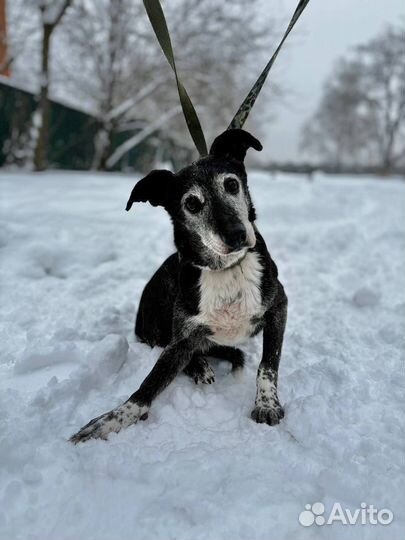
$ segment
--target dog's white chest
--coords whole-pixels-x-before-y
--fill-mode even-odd
[[[217,272],[202,269],[200,280],[200,302],[199,306],[200,312],[197,318],[199,322],[209,327],[214,334],[208,338],[219,345],[234,345],[243,341],[251,335],[254,329],[253,319],[264,315],[264,309],[262,305],[260,288],[262,268],[256,253],[249,252],[240,264],[228,269]]]

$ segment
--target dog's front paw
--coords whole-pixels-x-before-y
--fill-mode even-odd
[[[145,420],[148,415],[148,407],[135,404],[136,403],[127,402],[111,411],[93,419],[70,438],[70,442],[76,444],[80,442],[84,442],[90,439],[107,439],[109,433],[114,432],[118,433],[122,429],[127,427],[135,423],[139,420]]]
[[[206,359],[203,357],[195,357],[185,369],[184,368],[184,373],[194,380],[195,384],[212,384],[215,380],[215,375],[213,370]]]
[[[209,364],[207,363],[206,367],[202,370],[195,373],[194,376],[194,380],[196,384],[211,384],[215,382],[215,375],[213,370]]]
[[[284,416],[284,410],[279,402],[273,406],[258,406],[257,404],[251,413],[251,418],[258,423],[266,423],[271,426],[279,424],[281,420]]]

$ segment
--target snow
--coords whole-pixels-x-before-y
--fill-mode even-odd
[[[399,540],[404,535],[404,355],[405,283],[404,184],[401,180],[315,177],[314,181],[286,175],[251,174],[250,186],[259,214],[258,224],[277,263],[289,298],[289,317],[279,379],[280,397],[287,414],[279,427],[254,424],[249,417],[255,398],[255,373],[259,360],[261,342],[258,337],[247,344],[248,361],[241,381],[234,378],[227,363],[215,363],[216,383],[199,387],[182,374],[153,404],[148,420],[110,437],[108,442],[97,440],[73,447],[66,439],[87,421],[121,403],[136,389],[161,352],[134,341],[132,330],[136,306],[147,279],[172,250],[171,225],[163,210],[139,204],[128,214],[124,205],[136,179],[132,176],[50,172],[46,174],[4,173],[0,175],[1,205],[0,232],[2,304],[0,386],[0,539],[85,540],[202,540],[379,539]],[[322,502],[329,510],[336,501],[353,511],[363,502],[392,510],[395,520],[389,525],[331,525],[302,527],[297,518],[307,503]]]

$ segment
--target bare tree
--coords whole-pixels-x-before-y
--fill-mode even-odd
[[[15,132],[9,142],[9,160],[13,160],[38,170],[46,169],[50,116],[50,105],[49,96],[52,76],[56,73],[51,68],[51,60],[54,49],[54,32],[60,26],[68,7],[72,4],[72,0],[31,0],[27,2],[23,0],[15,0],[8,3],[9,26],[7,67],[11,68],[12,82],[37,95],[37,105],[24,131],[19,133]]]
[[[19,15],[25,14],[32,27],[30,46],[22,51],[13,64],[13,81],[30,81],[28,88],[40,89],[39,103],[29,127],[18,140],[18,155],[23,155],[39,169],[45,167],[49,120],[49,97],[81,109],[97,117],[101,126],[95,139],[93,168],[102,169],[116,166],[118,157],[155,133],[156,155],[163,155],[157,141],[163,140],[172,153],[179,147],[177,163],[192,156],[195,151],[181,114],[174,77],[157,43],[141,0],[75,0],[69,10],[70,0],[11,0],[10,5],[14,13],[11,36],[15,44],[10,51],[19,49]],[[172,37],[178,68],[201,118],[208,143],[226,127],[265,63],[271,50],[274,25],[269,10],[261,9],[261,0],[235,0],[225,3],[214,0],[177,0],[163,3]],[[274,92],[279,87],[267,84],[248,123],[267,115],[269,88]],[[124,140],[120,149],[114,147],[118,135],[123,139],[131,131],[132,146]]]
[[[164,83],[168,74],[162,75],[156,68],[156,54],[151,54],[151,36],[144,17],[144,9],[141,1],[125,0],[100,0],[96,3],[78,0],[67,17],[67,23],[58,48],[61,84],[70,89],[87,109],[94,112],[100,122],[100,128],[95,139],[95,150],[92,168],[104,170],[107,166],[107,160],[113,150],[111,145],[113,135],[126,129],[129,123],[137,118],[139,127],[143,127],[144,115],[138,110],[144,100],[152,99],[157,88]],[[69,49],[69,56],[64,52]]]
[[[50,81],[50,50],[53,33],[60,23],[67,9],[73,0],[39,0],[38,5],[38,9],[40,10],[42,30],[41,49],[40,91],[38,106],[33,117],[33,125],[37,132],[34,151],[34,166],[35,170],[42,170],[46,168],[50,115],[49,89]]]
[[[338,62],[331,76],[325,84],[322,98],[318,108],[314,115],[303,127],[301,147],[330,162],[337,167],[344,165],[371,165],[379,167],[383,173],[389,173],[404,160],[405,148],[405,54],[404,29],[390,26],[384,32],[364,45],[356,47],[348,59],[343,59]]]
[[[112,156],[113,149],[111,143],[113,135],[135,124],[146,136],[151,134],[150,125],[156,126],[154,130],[165,131],[168,137],[192,149],[192,142],[187,134],[184,121],[178,109],[178,98],[173,76],[160,50],[141,2],[130,0],[99,0],[96,5],[82,0],[78,0],[69,14],[65,39],[70,52],[69,58],[65,58],[60,62],[67,76],[67,83],[77,88],[75,94],[81,93],[86,103],[90,102],[102,124],[96,139],[93,167],[100,169],[111,167],[122,150]],[[164,5],[173,40],[176,58],[183,79],[201,116],[210,138],[226,127],[264,62],[264,50],[268,55],[272,24],[266,15],[258,22],[259,0],[237,0],[226,4],[212,0],[178,0]],[[135,145],[144,139],[137,135],[131,139]],[[123,147],[128,150],[132,148],[126,140]]]
[[[375,147],[383,172],[390,172],[397,163],[405,158],[405,28],[388,27],[386,32],[365,45],[358,48],[358,54],[363,58],[363,84],[364,94],[367,98],[365,105],[366,114],[369,119],[371,127],[368,134]]]
[[[323,159],[331,163],[332,167],[339,168],[345,164],[352,165],[358,162],[360,158],[359,154],[365,151],[363,141],[368,129],[366,129],[367,119],[362,113],[361,103],[363,96],[360,71],[356,63],[340,60],[335,68],[334,75],[326,82],[320,104],[314,115],[304,126],[302,134],[302,148],[313,151]]]

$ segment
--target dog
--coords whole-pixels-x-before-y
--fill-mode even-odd
[[[171,255],[155,273],[144,289],[136,318],[135,333],[139,340],[152,346],[163,347],[163,351],[152,369],[140,386],[125,403],[91,421],[70,438],[73,443],[99,438],[106,439],[111,432],[116,432],[146,418],[153,400],[183,371],[197,383],[214,383],[214,372],[206,359],[207,355],[231,361],[233,371],[241,369],[244,363],[244,355],[237,345],[263,331],[263,352],[257,375],[257,394],[251,416],[257,423],[278,424],[285,415],[277,394],[278,371],[287,314],[287,298],[282,285],[278,279],[278,271],[255,224],[256,214],[249,191],[244,161],[248,149],[262,150],[262,144],[249,133],[240,129],[230,129],[218,136],[212,144],[209,154],[174,174],[167,170],[154,170],[136,184],[131,193],[126,208],[127,212],[135,202],[148,202],[154,206],[162,206],[168,213],[172,221],[177,252]]]

